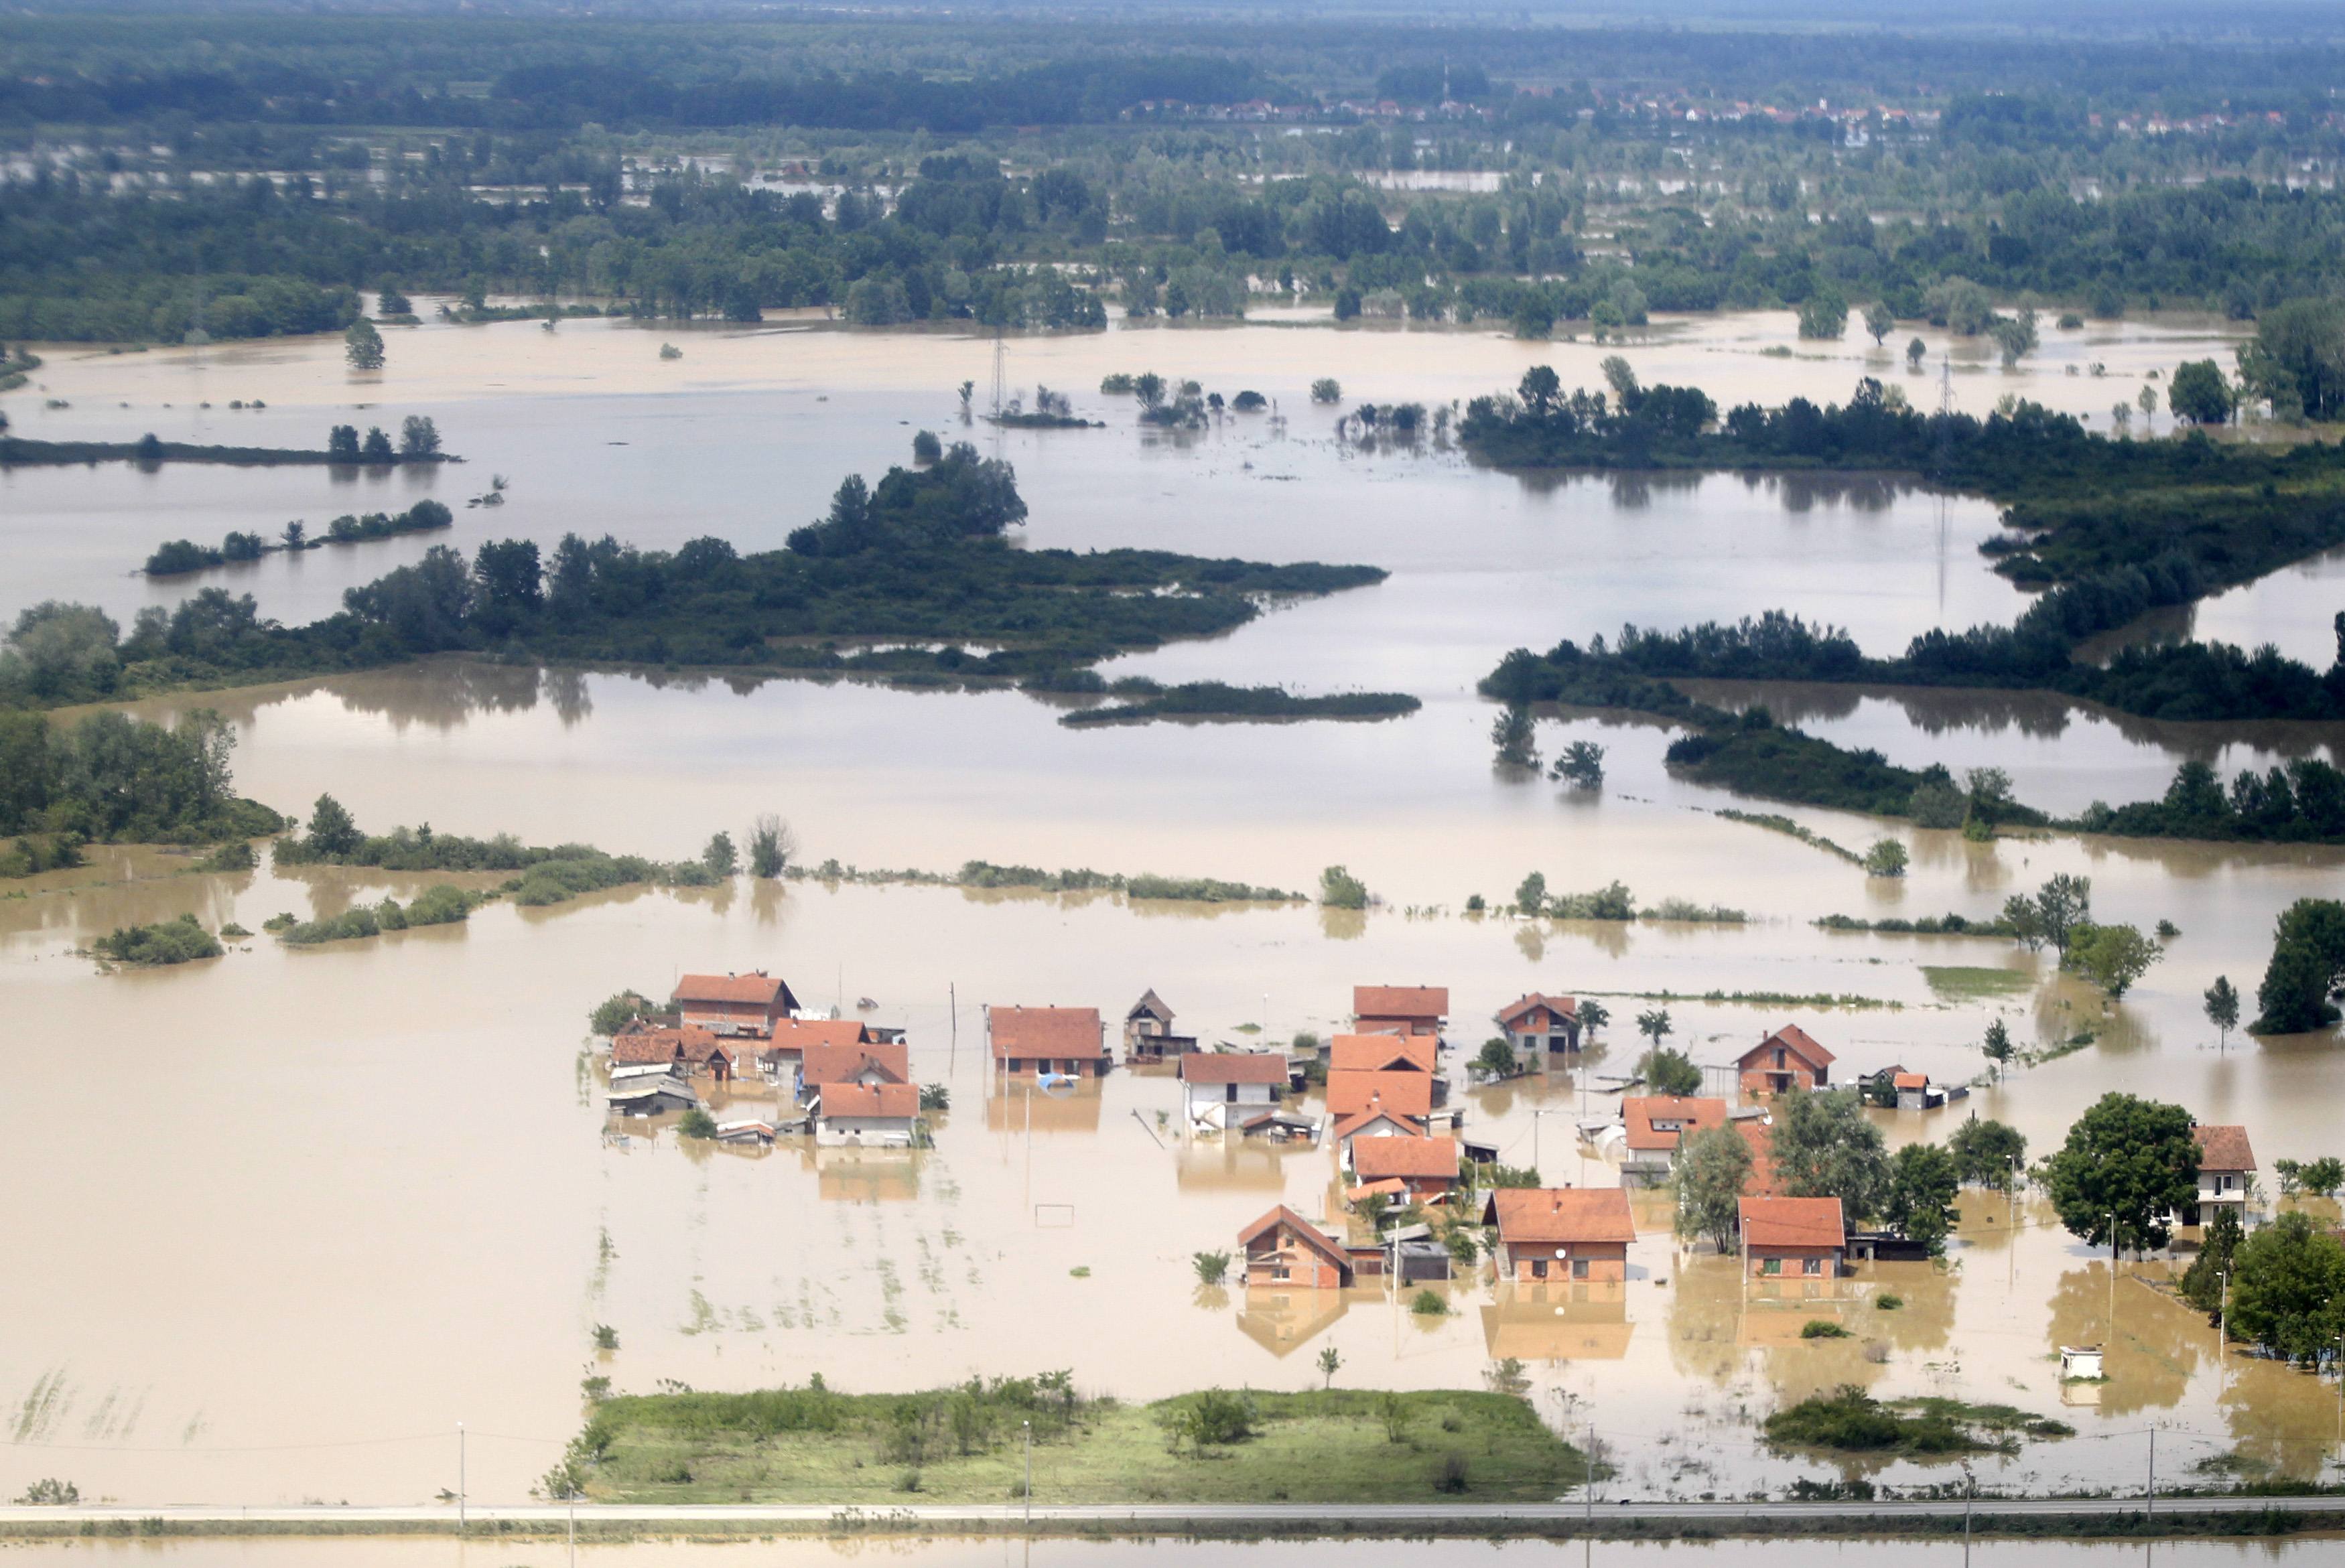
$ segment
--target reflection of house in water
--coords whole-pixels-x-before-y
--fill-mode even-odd
[[[1579,1360],[1618,1360],[1625,1357],[1634,1328],[1628,1318],[1625,1285],[1617,1281],[1592,1281],[1585,1284],[1499,1285],[1497,1301],[1481,1309],[1487,1352],[1492,1358],[1550,1362]]]
[[[1102,1099],[1098,1081],[1091,1079],[1057,1093],[1029,1090],[1030,1080],[997,1081],[997,1088],[985,1101],[986,1128],[991,1132],[1024,1133],[1030,1126],[1036,1135],[1072,1132],[1096,1132],[1101,1125]]]
[[[1183,1191],[1253,1191],[1275,1193],[1284,1190],[1286,1181],[1282,1157],[1295,1145],[1260,1138],[1178,1142],[1174,1149],[1176,1185]]]
[[[1235,1319],[1240,1330],[1276,1356],[1284,1357],[1310,1340],[1343,1316],[1349,1306],[1346,1293],[1343,1290],[1253,1287],[1244,1291],[1244,1304]]]
[[[915,1200],[919,1191],[920,1154],[909,1150],[825,1148],[807,1150],[804,1158],[817,1170],[818,1199],[827,1202],[872,1203]]]

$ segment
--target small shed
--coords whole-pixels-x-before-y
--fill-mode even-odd
[[[2064,1381],[2097,1380],[2103,1378],[2103,1347],[2099,1345],[2065,1346],[2060,1347],[2061,1377]]]

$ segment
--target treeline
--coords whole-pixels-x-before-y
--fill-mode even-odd
[[[426,498],[401,513],[345,514],[331,521],[323,533],[310,536],[300,521],[287,524],[274,543],[251,531],[230,531],[218,547],[202,546],[187,540],[170,541],[151,552],[142,570],[149,576],[179,575],[239,561],[257,560],[266,553],[319,549],[326,546],[382,540],[413,532],[431,531],[452,526],[452,513],[445,504]]]
[[[234,733],[216,712],[195,709],[170,728],[112,712],[91,714],[68,726],[56,726],[40,713],[0,710],[0,835],[69,835],[77,840],[202,843],[275,833],[285,824],[277,812],[233,794],[229,761]],[[20,617],[18,636],[38,640],[42,625],[37,609]]]
[[[2201,643],[2125,648],[2103,668],[2075,662],[2078,646],[2158,608],[2188,603],[2345,541],[2345,448],[2313,442],[2279,450],[2220,447],[2198,436],[2167,441],[2111,441],[2030,403],[1987,418],[1922,414],[1894,405],[1868,377],[1847,405],[1739,406],[1713,430],[1695,423],[1708,399],[1680,389],[1639,389],[1619,366],[1612,394],[1562,393],[1551,370],[1534,369],[1515,396],[1476,399],[1459,429],[1468,450],[1509,466],[1578,465],[1911,469],[2006,502],[2008,531],[1983,546],[2008,576],[2050,586],[2011,624],[1924,632],[1897,658],[1868,658],[1844,632],[1779,611],[1665,632],[1627,626],[1614,643],[1558,644],[1544,662],[1572,670],[1540,673],[1528,652],[1511,653],[1492,691],[1589,690],[1592,663],[1632,681],[1701,677],[2054,690],[2138,715],[2176,721],[2345,718],[2345,661],[2319,673],[2276,652]]]
[[[892,470],[875,488],[847,481],[827,517],[792,535],[792,549],[745,556],[722,539],[696,539],[671,553],[567,535],[546,560],[533,541],[485,541],[470,560],[447,545],[346,594],[340,613],[291,629],[260,617],[253,597],[207,587],[172,609],[143,608],[127,639],[110,618],[89,607],[49,604],[25,613],[0,656],[0,703],[29,707],[96,701],[179,686],[238,684],[393,663],[431,652],[470,651],[553,662],[758,669],[799,674],[866,673],[930,682],[1052,683],[1108,655],[1229,631],[1255,618],[1265,597],[1316,596],[1383,580],[1380,568],[1306,563],[1277,565],[1127,549],[1089,552],[1008,549],[1000,534],[1026,514],[1009,466],[962,448],[926,470]]]

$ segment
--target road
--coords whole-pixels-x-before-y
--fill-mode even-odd
[[[1187,1524],[1339,1524],[1349,1533],[1385,1524],[1399,1534],[1408,1527],[1508,1524],[1567,1527],[1585,1522],[1590,1512],[1585,1501],[1564,1500],[1545,1503],[1150,1503],[1088,1505],[940,1504],[854,1508],[778,1504],[581,1504],[574,1512],[580,1523],[645,1525],[727,1524],[736,1526],[828,1524],[847,1517],[888,1529],[949,1528],[972,1525],[1122,1525],[1167,1529]],[[340,1533],[365,1524],[457,1526],[453,1505],[248,1507],[184,1503],[156,1506],[0,1506],[0,1533],[14,1525],[158,1520],[176,1524],[250,1523],[282,1528],[311,1523]],[[1692,1524],[1705,1522],[1763,1523],[1790,1534],[1815,1521],[1871,1520],[1893,1528],[1901,1522],[1961,1518],[1966,1504],[1956,1500],[1802,1502],[1625,1502],[1596,1503],[1593,1516],[1600,1522]],[[2157,1499],[2157,1512],[2203,1514],[2259,1513],[2274,1508],[2299,1513],[2345,1516],[2345,1494],[2284,1498],[2226,1496]],[[2137,1496],[2099,1499],[1979,1497],[1971,1506],[1977,1517],[2134,1515],[2144,1512],[2144,1500]],[[474,1504],[466,1511],[471,1522],[560,1528],[573,1515],[560,1503]]]

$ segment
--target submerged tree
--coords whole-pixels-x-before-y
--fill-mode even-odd
[[[1604,778],[1603,761],[1606,748],[1590,741],[1578,740],[1570,743],[1551,769],[1550,776],[1556,781],[1568,784],[1575,788],[1591,790],[1601,788]]]
[[[382,338],[371,322],[362,317],[351,322],[345,334],[345,356],[350,368],[360,370],[380,370],[385,363],[385,349]]]
[[[1320,886],[1320,902],[1324,906],[1345,909],[1365,909],[1369,896],[1365,885],[1347,872],[1341,865],[1329,866],[1323,870]]]
[[[1652,1095],[1681,1098],[1699,1094],[1702,1085],[1702,1071],[1685,1053],[1656,1044],[1639,1063],[1639,1074]]]
[[[1860,1220],[1882,1213],[1888,1196],[1890,1170],[1881,1128],[1865,1117],[1855,1092],[1836,1090],[1793,1093],[1778,1102],[1769,1148],[1783,1194],[1794,1197],[1830,1197],[1841,1199],[1849,1220]]]
[[[1711,1128],[1687,1138],[1679,1151],[1675,1169],[1677,1198],[1676,1234],[1682,1239],[1709,1239],[1722,1253],[1731,1248],[1739,1217],[1739,1203],[1754,1161],[1749,1143],[1732,1128]]]
[[[797,855],[797,843],[789,825],[777,814],[768,813],[758,815],[753,824],[750,835],[750,872],[761,880],[780,876]]]
[[[1490,734],[1498,763],[1504,765],[1524,768],[1535,767],[1538,761],[1534,722],[1528,705],[1521,703],[1508,703],[1494,719]]]
[[[1924,1141],[1902,1147],[1890,1160],[1883,1218],[1903,1236],[1926,1247],[1932,1256],[1941,1255],[1957,1214],[1954,1205],[1960,1183],[1956,1158],[1945,1149]]]
[[[2045,1161],[2045,1186],[2066,1229],[2091,1245],[2108,1244],[2114,1259],[2120,1245],[2130,1244],[2138,1250],[2163,1247],[2170,1236],[2173,1217],[2197,1201],[2198,1153],[2189,1113],[2182,1108],[2112,1092],[2092,1106],[2071,1128],[2063,1147]]]
[[[1959,1179],[1964,1183],[2009,1190],[2016,1180],[2016,1174],[2025,1158],[2026,1140],[2016,1129],[1997,1120],[1979,1118],[1974,1113],[1948,1140],[1948,1152],[1953,1157]]]
[[[2218,976],[2215,983],[2204,994],[2205,1015],[2218,1029],[2218,1051],[2227,1050],[2228,1031],[2238,1026],[2240,1014],[2240,996],[2226,976]]]

